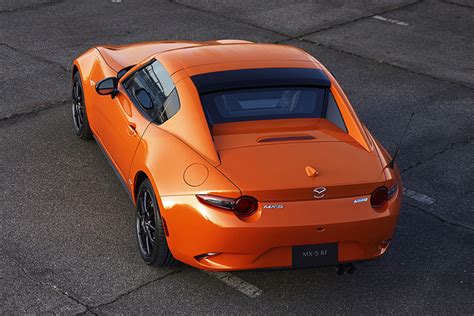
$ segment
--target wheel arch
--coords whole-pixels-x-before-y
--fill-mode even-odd
[[[144,171],[140,170],[135,174],[134,178],[134,182],[132,193],[132,197],[135,204],[139,188],[143,182],[143,181],[147,179],[150,180],[150,179],[146,173]]]
[[[131,183],[130,187],[130,191],[132,195],[133,203],[136,204],[136,201],[139,189],[144,180],[148,179],[150,182],[155,194],[155,196],[159,204],[160,209],[162,208],[160,195],[159,191],[157,187],[157,184],[151,174],[150,170],[148,170],[146,166],[141,166],[141,168],[139,168],[135,171],[133,173],[133,178],[131,172],[129,179],[133,179],[133,183]]]
[[[72,75],[72,80],[73,80],[75,75],[79,70],[78,66],[75,64],[73,64]]]

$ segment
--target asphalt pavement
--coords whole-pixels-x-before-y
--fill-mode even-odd
[[[302,313],[359,314],[373,313],[474,314],[474,145],[474,3],[468,0],[418,1],[401,0],[269,1],[180,0],[176,1],[128,0],[73,1],[69,0],[0,0],[0,314],[49,313],[123,314],[174,313]],[[329,67],[342,85],[361,119],[390,152],[395,150],[405,124],[413,111],[415,115],[399,156],[405,192],[399,223],[393,243],[387,254],[379,260],[360,263],[356,274],[337,276],[332,268],[221,273],[207,273],[181,264],[168,268],[150,268],[143,263],[136,248],[133,205],[95,142],[83,142],[74,135],[71,116],[70,84],[72,59],[92,46],[172,39],[207,40],[227,38],[294,45],[303,48]]]

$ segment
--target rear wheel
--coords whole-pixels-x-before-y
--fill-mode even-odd
[[[143,259],[148,265],[157,266],[168,266],[174,263],[174,259],[167,244],[165,231],[164,230],[158,205],[153,189],[149,180],[145,179],[140,186],[137,194],[136,211],[136,232],[139,250]]]
[[[73,83],[72,100],[73,98],[72,107],[72,111],[74,127],[77,136],[78,136],[82,139],[92,139],[92,133],[88,121],[86,113],[86,109],[84,100],[84,96],[82,84],[79,73],[75,72],[73,79]]]

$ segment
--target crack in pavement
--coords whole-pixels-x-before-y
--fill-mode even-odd
[[[293,36],[261,26],[257,24],[242,20],[238,18],[233,17],[223,14],[211,11],[178,2],[175,0],[170,0],[171,3],[185,7],[191,9],[220,17],[226,18],[238,23],[254,27],[264,31],[270,32],[280,36],[286,37],[288,38],[280,40],[278,41],[272,42],[276,44],[291,40],[300,39],[303,37],[349,24],[356,22],[363,19],[370,18],[376,15],[383,14],[394,11],[406,8],[420,3],[425,0],[419,0],[411,3],[393,7],[368,15],[363,16],[347,21],[327,26],[320,29],[308,32],[295,36]]]
[[[405,168],[400,171],[400,174],[402,174],[425,163],[426,162],[434,159],[438,156],[443,154],[448,151],[456,149],[454,148],[461,145],[465,146],[472,142],[473,139],[474,141],[474,137],[472,137],[465,140],[453,142],[451,143],[446,147],[439,151],[433,153],[430,157],[420,160],[413,164]]]
[[[35,283],[40,285],[45,288],[51,288],[57,292],[65,296],[76,303],[84,307],[84,310],[77,314],[85,314],[88,312],[97,315],[93,310],[99,308],[112,304],[116,302],[124,297],[133,293],[144,287],[145,287],[153,283],[164,279],[170,276],[182,272],[189,267],[184,267],[165,274],[140,284],[137,286],[125,292],[118,295],[111,300],[95,305],[89,305],[78,298],[57,286],[49,282],[45,282],[38,279],[34,277],[29,273],[27,269],[23,267],[20,263],[2,251],[0,254],[4,255],[8,259],[15,264],[26,277]]]
[[[289,35],[263,27],[253,23],[241,20],[240,19],[229,16],[215,12],[209,11],[196,7],[191,6],[183,3],[177,2],[174,0],[170,0],[170,3],[184,7],[193,10],[205,13],[212,15],[230,20],[241,24],[254,27],[261,30],[281,36],[286,37],[291,37]]]
[[[403,9],[419,4],[425,0],[419,0],[414,2],[385,9],[381,11],[371,14],[363,16],[347,21],[342,22],[327,26],[317,30],[301,34],[302,35],[295,36],[289,39],[283,41],[292,40],[301,40],[305,37],[336,28],[350,24],[379,15],[384,14]]]
[[[36,3],[17,8],[8,9],[0,10],[0,14],[13,13],[26,11],[40,9],[44,7],[54,6],[58,4],[62,3],[66,0],[52,0],[42,3]]]
[[[403,9],[423,2],[425,0],[421,0],[404,5],[394,7],[368,15],[351,20],[336,24],[296,36],[292,36],[285,34],[251,23],[235,18],[198,8],[177,2],[174,0],[170,0],[171,3],[190,9],[228,19],[238,23],[246,25],[287,38],[272,43],[277,44],[292,40],[300,41],[326,48],[357,57],[373,62],[386,65],[418,75],[425,76],[438,81],[446,82],[464,87],[464,88],[473,89],[474,88],[461,83],[439,78],[431,75],[415,71],[396,65],[383,61],[377,60],[340,49],[325,45],[315,41],[303,38],[303,37],[353,23],[363,19],[370,18],[376,15]],[[61,64],[16,48],[6,43],[0,42],[1,45],[12,50],[53,66],[58,67],[65,72],[69,72],[69,69]],[[26,112],[14,113],[0,119],[0,123],[10,120],[33,114],[49,108],[55,108],[61,104],[55,103],[51,107],[43,106]],[[58,0],[38,5],[33,5],[30,7],[38,8],[38,7],[57,4],[66,1],[64,0]]]
[[[453,5],[464,8],[474,9],[474,7],[472,6],[466,5],[468,4],[457,3],[446,0],[440,2],[451,5]]]
[[[304,42],[339,52],[363,59],[368,61],[388,66],[414,74],[421,76],[427,77],[431,79],[445,83],[447,83],[471,90],[474,90],[474,86],[469,86],[462,82],[454,81],[447,79],[437,77],[433,75],[421,72],[415,71],[405,67],[390,63],[380,59],[380,60],[373,59],[369,57],[352,52],[344,50],[345,49],[338,48],[315,41],[308,39],[304,38],[302,39],[294,39],[299,41]]]
[[[4,252],[0,252],[4,257],[8,259],[15,264],[26,277],[35,283],[40,285],[45,288],[51,288],[55,291],[65,296],[76,303],[84,307],[86,309],[82,312],[86,312],[88,309],[88,305],[77,298],[73,295],[53,284],[48,282],[44,282],[38,279],[37,279],[30,274],[27,269],[23,267],[20,263],[5,253]]]
[[[287,38],[272,42],[275,44],[280,44],[287,41],[296,40],[305,42],[336,51],[377,63],[386,65],[418,75],[428,77],[435,80],[448,83],[472,90],[474,89],[474,87],[465,84],[465,83],[437,77],[433,75],[416,71],[394,64],[381,60],[377,60],[345,50],[327,45],[305,38],[304,37],[357,22],[364,19],[371,18],[376,15],[383,14],[404,9],[421,3],[425,0],[421,0],[407,4],[394,7],[387,9],[368,15],[351,20],[332,25],[296,36],[292,36],[248,22],[242,20],[237,18],[195,7],[186,4],[180,3],[175,0],[170,0],[171,3],[187,8],[201,12],[228,19],[238,23],[254,27],[258,29],[278,35]]]
[[[70,69],[69,69],[61,64],[50,60],[40,56],[35,55],[31,53],[24,51],[21,50],[6,43],[0,41],[0,45],[8,48],[14,51],[32,58],[44,63],[57,67],[66,72],[70,72]]]
[[[125,292],[118,295],[118,296],[113,299],[103,303],[97,304],[99,305],[90,306],[89,312],[95,313],[91,310],[93,309],[97,309],[114,303],[118,301],[124,297],[136,292],[142,288],[147,286],[157,281],[163,280],[164,279],[168,277],[179,273],[183,271],[189,267],[182,267],[184,268],[177,269],[173,271],[147,281]]]
[[[429,215],[434,218],[443,223],[448,224],[448,225],[457,227],[462,228],[469,231],[474,232],[474,227],[467,225],[454,221],[449,220],[441,216],[427,210],[426,210],[419,206],[403,201],[402,203],[410,207],[415,208],[428,215]]]
[[[7,126],[7,123],[12,123],[18,121],[18,120],[23,118],[35,116],[37,114],[46,110],[48,110],[56,108],[69,103],[73,101],[69,99],[64,99],[60,101],[50,102],[46,104],[42,104],[38,106],[34,106],[30,110],[22,112],[18,112],[10,114],[4,117],[0,118],[0,128]]]

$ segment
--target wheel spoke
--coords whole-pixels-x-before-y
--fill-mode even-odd
[[[145,241],[147,253],[148,254],[152,253],[150,251],[149,241],[149,237],[148,234],[145,233]]]
[[[152,231],[156,231],[155,227],[150,223],[147,224],[148,229],[151,229]]]
[[[142,209],[144,213],[145,217],[146,216],[148,212],[146,200],[147,195],[147,191],[144,191],[142,202]]]
[[[146,190],[142,190],[137,201],[137,232],[142,253],[147,257],[151,255],[157,243],[156,237],[155,210],[155,205],[154,200],[152,194],[149,189],[144,189]]]
[[[78,109],[78,113],[77,114],[79,126],[82,126],[83,122],[83,116],[81,114],[80,109]]]
[[[85,110],[82,103],[82,89],[79,81],[75,81],[73,87],[73,118],[75,126],[78,131],[82,130],[85,120]]]
[[[77,100],[77,94],[78,96],[77,91],[78,88],[77,87],[77,82],[76,82],[73,89],[73,94],[74,100]]]
[[[149,229],[147,229],[146,232],[148,238],[152,246],[154,243],[154,239]]]

